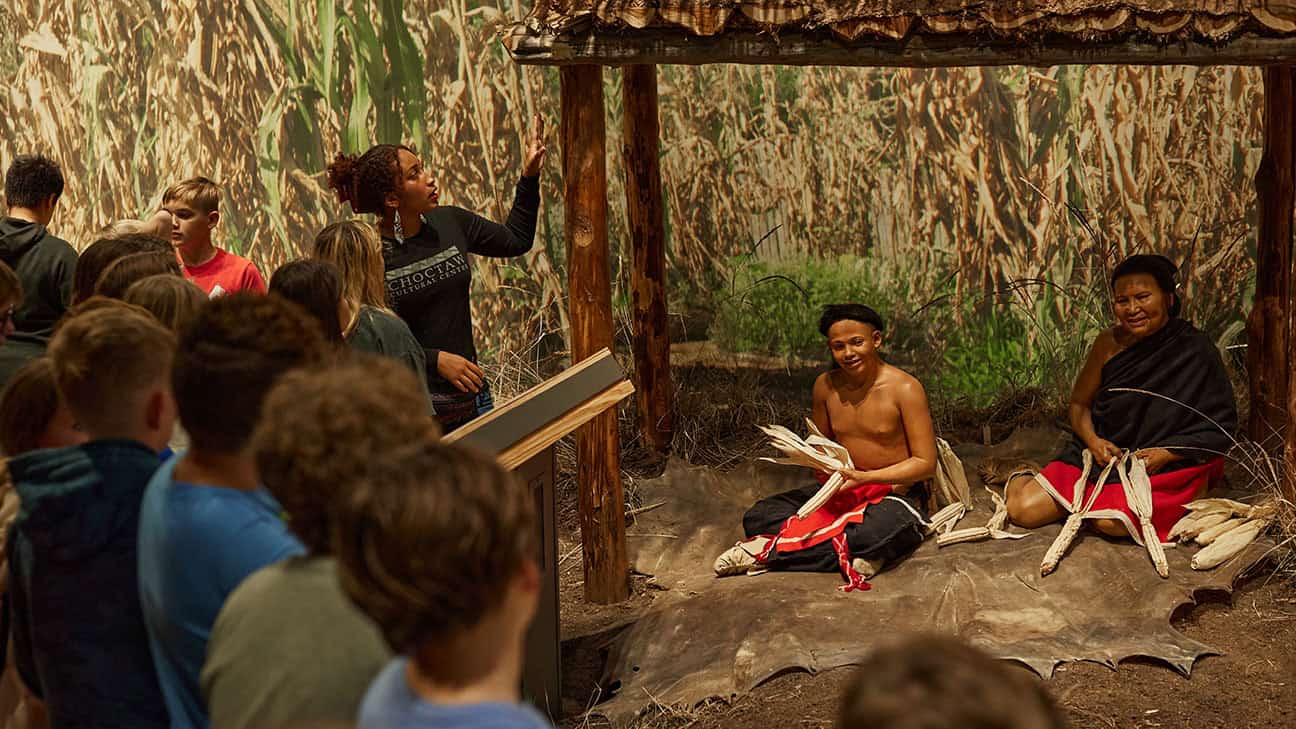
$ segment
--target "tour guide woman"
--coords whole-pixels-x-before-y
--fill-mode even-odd
[[[448,432],[493,407],[489,385],[477,363],[470,306],[471,272],[467,254],[495,257],[519,257],[532,248],[539,206],[539,175],[545,152],[543,120],[537,115],[528,141],[521,179],[517,183],[513,206],[503,226],[461,208],[437,205],[439,190],[431,174],[408,146],[384,144],[373,147],[361,155],[339,155],[328,169],[328,184],[355,212],[376,214],[382,238],[387,300],[397,315],[405,321],[426,352],[428,385],[439,420]]]
[[[1164,256],[1134,255],[1117,266],[1111,278],[1116,325],[1098,337],[1074,385],[1069,411],[1073,436],[1056,459],[1037,474],[1012,477],[1007,490],[1009,516],[1013,522],[1030,529],[1064,518],[1076,481],[1081,477],[1084,449],[1092,454],[1094,466],[1088,478],[1096,480],[1102,467],[1125,451],[1133,451],[1146,465],[1152,481],[1153,523],[1162,540],[1185,512],[1184,507],[1223,474],[1223,456],[1231,446],[1238,419],[1232,389],[1217,347],[1206,335],[1178,316],[1182,306],[1176,288],[1176,266]],[[1138,520],[1126,502],[1121,486],[1103,488],[1093,506],[1096,518],[1087,523],[1108,536],[1127,537],[1137,533]],[[1107,484],[1119,484],[1119,476],[1113,468]],[[1095,486],[1091,479],[1086,488],[1086,500]]]

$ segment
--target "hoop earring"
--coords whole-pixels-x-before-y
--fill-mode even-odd
[[[399,212],[398,211],[394,217],[393,226],[395,239],[399,242],[403,244],[405,239]]]

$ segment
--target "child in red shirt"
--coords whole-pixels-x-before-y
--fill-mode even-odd
[[[219,188],[215,183],[205,177],[194,177],[173,185],[163,193],[163,207],[172,217],[171,242],[175,248],[185,276],[211,297],[242,291],[266,293],[266,284],[256,267],[250,260],[215,247],[211,240],[211,231],[219,220]]]

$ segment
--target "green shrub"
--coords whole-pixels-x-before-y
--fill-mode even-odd
[[[807,257],[774,263],[741,258],[734,261],[729,288],[718,295],[714,304],[716,316],[709,331],[709,336],[722,347],[735,352],[758,352],[798,358],[823,358],[825,350],[823,338],[817,328],[822,308],[827,304],[853,301],[870,305],[887,319],[896,299],[896,286],[889,289],[879,284],[880,264],[853,255],[830,260]]]

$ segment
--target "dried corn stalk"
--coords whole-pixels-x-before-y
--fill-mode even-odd
[[[1138,518],[1143,543],[1159,576],[1168,579],[1169,571],[1163,547],[1152,521],[1153,505],[1151,484],[1143,460],[1138,457],[1131,456],[1122,459],[1117,469],[1128,506]]]

